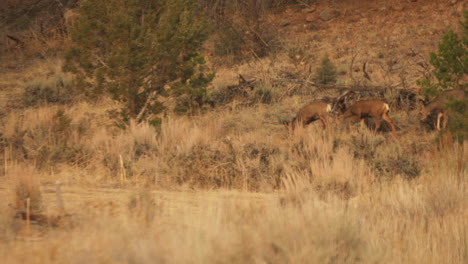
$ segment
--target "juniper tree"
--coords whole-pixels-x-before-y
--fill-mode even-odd
[[[426,79],[418,80],[418,84],[425,90],[426,95],[433,96],[447,89],[456,89],[458,88],[465,89],[466,83],[463,82],[464,76],[468,75],[468,11],[464,11],[464,21],[460,22],[463,28],[461,39],[459,35],[451,29],[444,34],[441,39],[438,46],[438,53],[434,52],[430,53],[430,62],[434,68],[433,75],[436,80]]]
[[[324,56],[322,60],[321,65],[317,68],[316,73],[316,80],[318,84],[334,84],[336,81],[336,69],[332,62],[331,61],[328,56]]]
[[[461,39],[455,31],[450,30],[442,36],[438,46],[438,53],[430,53],[430,62],[434,68],[433,74],[436,80],[427,79],[422,79],[417,82],[424,90],[426,96],[431,97],[435,96],[443,91],[451,89],[461,89],[467,93],[467,89],[466,78],[468,74],[468,11],[464,11],[464,19],[461,23],[462,26]],[[461,141],[468,138],[468,99],[459,101],[455,100],[451,100],[446,106],[450,113],[451,121],[448,128],[455,138]]]
[[[79,17],[70,32],[73,44],[66,54],[66,69],[77,74],[81,86],[88,95],[97,95],[107,93],[124,104],[123,115],[126,119],[134,118],[141,122],[148,114],[160,112],[164,106],[156,99],[161,95],[173,94],[173,88],[177,87],[178,92],[188,93],[194,96],[199,96],[205,92],[205,87],[213,77],[206,73],[205,62],[200,52],[208,34],[206,24],[197,0],[109,0],[104,3],[98,0],[85,0],[80,2],[78,9]]]

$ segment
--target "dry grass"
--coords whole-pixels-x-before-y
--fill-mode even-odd
[[[315,123],[289,136],[279,121],[277,105],[258,105],[233,111],[225,109],[189,119],[172,117],[164,120],[159,134],[151,126],[131,124],[127,130],[118,130],[106,125],[105,112],[83,103],[63,110],[70,120],[67,141],[73,145],[81,144],[88,154],[82,164],[65,160],[54,160],[40,178],[43,183],[58,179],[66,183],[63,193],[66,211],[72,215],[73,226],[34,226],[30,235],[24,236],[21,225],[6,213],[0,217],[0,256],[8,263],[74,263],[89,262],[122,263],[134,262],[141,263],[305,263],[466,263],[467,171],[468,143],[461,145],[451,143],[436,151],[394,141],[387,133],[373,134],[369,131],[356,129],[348,133],[336,125],[334,135],[330,136]],[[51,148],[59,147],[64,133],[50,130],[58,107],[48,106],[25,112],[20,116],[12,114],[4,125],[5,137],[14,137],[17,130],[27,131],[24,135],[27,157],[21,160],[11,152],[8,156],[20,167],[39,161],[30,152],[40,130],[46,135],[44,143]],[[411,158],[421,170],[420,175],[409,180],[391,165],[386,178],[380,177],[371,160],[389,162],[399,157]],[[42,202],[50,213],[57,210],[53,186],[44,183]],[[107,183],[119,183],[125,188],[92,188]],[[400,142],[412,142],[415,138],[410,134],[401,134]],[[38,175],[38,166],[20,174]],[[101,122],[83,121],[90,115]],[[85,131],[81,135],[76,124],[83,124]],[[19,174],[13,172],[4,177],[12,178]],[[431,140],[431,134],[425,134],[425,140]],[[286,111],[294,105],[280,107]],[[4,188],[15,186],[5,182]],[[259,189],[262,193],[246,192]]]
[[[296,185],[286,184],[285,192],[265,194],[226,191],[206,192],[158,192],[142,189],[134,191],[110,189],[95,189],[82,196],[83,191],[79,186],[65,191],[65,200],[71,200],[67,209],[77,216],[77,225],[71,229],[51,229],[36,238],[38,242],[15,240],[1,242],[0,254],[7,263],[77,263],[86,262],[125,263],[131,262],[144,263],[165,262],[176,263],[305,263],[466,263],[466,220],[467,215],[466,198],[466,176],[462,180],[442,165],[435,164],[425,175],[412,181],[397,180],[383,184],[374,184],[365,181],[360,184],[370,187],[348,201],[333,192],[324,193],[318,190],[297,191],[311,185],[310,181],[301,181],[299,174],[290,178]],[[448,153],[453,158],[468,145],[457,147]],[[46,194],[44,200],[50,203],[52,194]],[[340,154],[345,161],[348,154]]]
[[[28,82],[44,82],[61,74],[61,61],[52,59],[15,72],[2,72],[1,87],[0,156],[3,167],[0,178],[0,259],[5,263],[346,263],[468,263],[467,230],[468,208],[467,204],[468,142],[457,144],[445,139],[436,144],[437,133],[424,131],[417,122],[417,111],[392,110],[390,114],[399,128],[397,142],[385,131],[375,135],[368,130],[355,127],[349,133],[340,125],[334,124],[334,135],[329,135],[314,123],[290,136],[280,122],[292,118],[299,107],[309,101],[332,95],[327,91],[310,96],[314,91],[303,85],[274,83],[274,79],[290,73],[306,80],[319,61],[312,60],[328,53],[341,69],[350,70],[353,56],[357,56],[353,66],[359,68],[366,61],[375,84],[401,82],[400,71],[378,67],[412,47],[413,41],[405,43],[388,35],[414,39],[414,34],[402,28],[403,22],[421,14],[417,12],[395,12],[387,6],[370,11],[379,15],[364,18],[351,12],[314,29],[290,38],[284,45],[284,52],[274,59],[264,58],[228,69],[220,69],[213,86],[220,88],[236,83],[238,73],[253,73],[258,79],[259,94],[251,94],[246,103],[239,99],[202,115],[190,117],[165,116],[160,130],[146,124],[131,124],[124,130],[116,127],[109,114],[120,106],[116,103],[105,100],[96,103],[76,102],[65,105],[43,105],[27,108],[20,101],[22,88]],[[47,222],[33,222],[30,231],[25,233],[25,223],[17,213],[28,197]],[[402,59],[410,75],[406,83],[413,83],[419,57],[406,56]],[[53,184],[57,179],[63,183],[62,195],[66,214],[60,212]],[[435,40],[446,26],[442,24],[433,30],[416,28],[418,34]],[[355,81],[363,73],[352,69],[340,78],[340,84]],[[431,23],[436,24],[451,17],[448,10],[432,13]],[[43,57],[60,42],[35,48]],[[432,41],[420,46],[420,55],[433,50],[436,44]],[[337,26],[348,18],[366,26],[347,27]],[[372,60],[361,54],[378,53],[379,49],[386,51]],[[389,93],[384,96],[391,102],[396,95]],[[15,67],[15,62],[9,61],[3,65]],[[387,22],[399,27],[383,26]],[[330,43],[341,43],[338,48]]]
[[[167,116],[158,130],[148,125],[131,123],[127,129],[118,129],[108,114],[120,106],[109,101],[92,103],[81,102],[65,105],[46,105],[7,112],[1,123],[1,138],[4,170],[0,180],[0,194],[3,201],[23,201],[25,197],[41,197],[37,206],[44,221],[33,222],[30,231],[25,233],[25,222],[16,218],[17,206],[4,206],[0,218],[0,256],[8,263],[76,263],[80,262],[137,263],[169,262],[174,263],[358,263],[463,263],[467,261],[466,196],[468,143],[456,144],[446,139],[436,144],[437,133],[426,132],[415,123],[417,112],[392,111],[391,115],[400,126],[398,142],[386,132],[373,133],[356,125],[348,133],[344,126],[334,123],[334,134],[330,135],[314,123],[290,136],[280,122],[291,118],[297,109],[312,98],[288,94],[272,84],[270,75],[276,68],[254,64],[261,78],[262,89],[271,91],[275,99],[268,104],[259,102],[222,107],[198,116],[188,117]],[[53,184],[57,179],[63,183],[63,198],[67,215],[60,214]]]

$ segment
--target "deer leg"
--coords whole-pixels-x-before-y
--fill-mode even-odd
[[[396,138],[396,131],[395,126],[393,120],[389,117],[387,113],[384,113],[382,116],[383,119],[387,122],[388,122],[391,127],[392,131],[392,135]]]
[[[326,125],[324,120],[321,116],[319,119],[322,129],[325,129]]]
[[[441,113],[438,113],[437,118],[436,128],[439,132],[440,130],[441,132],[440,121],[443,116],[443,113],[439,112]]]
[[[344,120],[348,117],[352,115],[353,114],[349,111],[347,111],[338,118],[338,122],[340,125],[344,123]]]
[[[443,117],[442,129],[446,129],[448,121],[448,112],[444,112]]]
[[[331,135],[332,133],[332,126],[328,116],[326,114],[325,116],[321,116],[320,119],[324,125],[323,127],[325,130],[325,125]]]
[[[331,124],[329,116],[325,116],[324,118],[325,122],[330,134],[333,134],[333,130],[332,123]]]
[[[381,125],[381,122],[379,117],[373,117],[375,122],[375,126],[374,133],[376,134]]]

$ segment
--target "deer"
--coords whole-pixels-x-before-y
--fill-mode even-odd
[[[421,112],[421,122],[424,122],[433,111],[438,111],[437,118],[436,129],[439,131],[446,128],[448,121],[448,112],[446,108],[446,104],[452,99],[457,100],[465,100],[465,91],[456,89],[455,90],[451,90],[443,92],[423,108]],[[442,129],[441,126],[441,119],[443,119],[442,124]]]
[[[376,126],[374,130],[376,134],[381,125],[381,118],[385,120],[391,126],[392,132],[393,137],[396,138],[396,132],[394,123],[392,119],[387,115],[390,109],[388,104],[381,100],[373,99],[369,100],[362,100],[355,103],[348,108],[339,118],[342,123],[349,116],[348,125],[350,130],[353,121],[360,119],[361,125],[363,125],[366,117],[372,117],[375,121]]]
[[[306,105],[299,110],[294,118],[290,121],[284,121],[283,123],[289,131],[294,132],[295,128],[299,125],[305,126],[317,120],[320,120],[321,126],[325,130],[326,126],[331,134],[332,130],[331,124],[329,121],[329,114],[332,109],[332,105],[324,102],[311,102]]]

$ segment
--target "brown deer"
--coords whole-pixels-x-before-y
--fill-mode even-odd
[[[283,123],[292,133],[298,125],[302,125],[304,127],[309,124],[317,120],[320,120],[323,129],[328,128],[330,133],[332,132],[332,128],[329,119],[329,114],[333,106],[324,102],[311,102],[303,107],[299,110],[294,118],[290,121],[284,121]]]
[[[465,100],[465,92],[462,90],[449,90],[451,91],[446,91],[442,93],[432,101],[432,102],[425,106],[421,113],[421,121],[424,122],[433,111],[438,111],[436,129],[440,131],[441,129],[440,122],[443,117],[442,125],[442,129],[446,128],[448,121],[448,112],[446,109],[446,105],[451,99],[458,100]]]
[[[356,120],[360,119],[361,125],[363,125],[366,117],[372,117],[375,121],[376,126],[374,130],[375,134],[379,128],[381,124],[380,119],[381,118],[388,122],[391,127],[392,131],[392,135],[396,138],[396,133],[394,123],[392,119],[387,115],[390,109],[388,104],[380,100],[363,100],[357,102],[352,105],[348,109],[340,118],[342,123],[346,118],[350,117],[348,123],[349,129],[351,129],[351,123]]]

